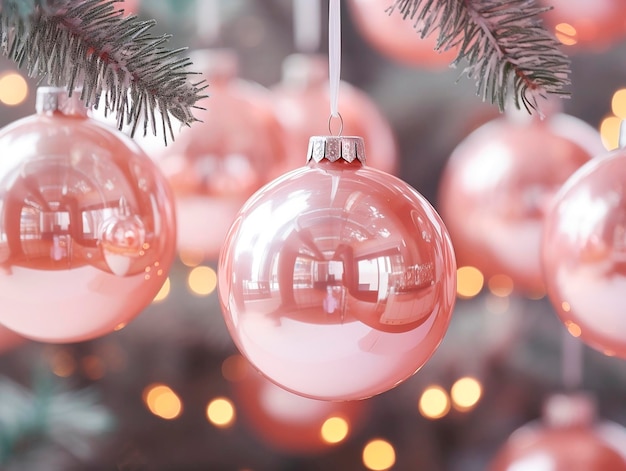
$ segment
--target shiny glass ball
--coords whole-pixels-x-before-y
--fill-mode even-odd
[[[620,150],[589,162],[569,179],[558,194],[547,218],[542,244],[542,259],[549,297],[558,315],[570,332],[592,347],[607,354],[626,358],[626,314],[622,308],[626,283],[626,151]]]
[[[241,209],[227,237],[219,262],[219,293],[227,326],[238,348],[262,374],[287,390],[310,398],[326,400],[349,400],[366,398],[390,389],[414,374],[430,357],[442,340],[448,326],[455,300],[456,268],[453,251],[446,228],[433,208],[421,195],[399,178],[354,162],[323,160],[288,173],[262,188]]]
[[[60,101],[66,100],[65,109],[43,111],[15,122],[0,130],[0,323],[27,338],[48,342],[77,342],[101,336],[123,327],[149,305],[166,279],[175,251],[175,220],[172,196],[165,180],[151,161],[131,139],[108,126],[87,117],[85,108],[66,97],[56,88],[48,93]]]

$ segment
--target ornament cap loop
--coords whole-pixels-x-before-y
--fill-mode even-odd
[[[319,162],[324,159],[334,162],[341,159],[352,163],[355,159],[365,164],[366,160],[365,153],[364,142],[363,138],[356,136],[312,136],[309,141],[309,145],[307,155],[307,162],[314,161]]]
[[[37,114],[42,114],[58,112],[68,116],[88,117],[88,109],[80,99],[80,93],[76,90],[70,95],[66,89],[62,87],[40,87],[37,89],[36,108]]]

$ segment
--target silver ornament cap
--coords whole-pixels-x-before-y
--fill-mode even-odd
[[[36,103],[36,113],[43,114],[58,112],[68,116],[81,116],[86,117],[88,114],[88,109],[80,98],[80,90],[75,90],[70,94],[65,87],[42,86],[37,88]]]
[[[307,162],[312,160],[319,162],[324,159],[334,162],[338,160],[343,160],[350,162],[357,160],[364,164],[366,160],[363,137],[354,136],[312,136],[309,141],[307,156]]]

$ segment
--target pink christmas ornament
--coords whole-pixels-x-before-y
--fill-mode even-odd
[[[264,187],[244,205],[231,228],[219,260],[219,293],[228,329],[241,352],[268,378],[289,391],[314,399],[331,400],[355,400],[375,395],[392,388],[412,375],[430,358],[446,332],[455,300],[456,268],[448,233],[436,212],[424,198],[408,185],[394,176],[365,166],[358,160],[364,156],[363,139],[354,137],[316,137],[311,139],[308,165],[288,173]]]
[[[225,50],[200,50],[190,57],[210,86],[210,98],[198,101],[198,106],[206,109],[196,112],[196,117],[202,122],[181,130],[175,141],[155,158],[167,178],[175,194],[178,223],[178,245],[179,251],[211,259],[216,259],[228,229],[240,207],[251,194],[277,175],[285,159],[284,133],[274,113],[269,91],[259,85],[237,78],[237,57]]]
[[[498,118],[480,127],[463,140],[453,152],[444,170],[439,193],[439,209],[451,235],[459,266],[469,265],[478,268],[487,279],[495,275],[504,274],[512,277],[517,292],[534,295],[545,293],[540,254],[540,244],[545,214],[554,195],[569,176],[593,156],[603,152],[600,138],[597,131],[576,118],[563,114],[557,114],[542,120],[535,118],[515,119],[511,117]]]
[[[16,347],[24,342],[24,338],[12,331],[0,325],[0,355]]]
[[[456,49],[440,52],[435,50],[439,30],[422,39],[421,34],[414,28],[415,21],[409,18],[405,19],[399,11],[394,11],[391,15],[386,10],[392,3],[385,0],[349,0],[349,6],[357,27],[363,36],[373,47],[386,56],[404,64],[429,68],[440,69],[445,67],[452,63],[456,57]]]
[[[310,136],[326,132],[329,126],[329,110],[328,104],[330,100],[328,58],[318,55],[293,54],[284,61],[282,81],[272,89],[277,115],[286,133],[289,149],[286,171],[301,167],[301,155],[307,147]],[[398,154],[394,135],[390,125],[372,100],[363,92],[344,81],[339,84],[339,105],[344,125],[343,134],[363,136],[365,143],[369,166],[390,173],[395,173],[398,165]],[[337,119],[330,123],[338,131],[340,125]]]
[[[0,323],[27,338],[50,342],[77,342],[104,335],[126,324],[149,305],[165,280],[175,252],[173,199],[164,179],[155,166],[132,140],[107,126],[87,117],[87,110],[78,100],[78,92],[69,98],[63,89],[41,87],[38,91],[38,112],[0,130],[0,146],[3,164],[0,168]]]
[[[498,453],[487,470],[492,471],[621,471],[626,470],[626,460],[624,443],[626,432],[616,424],[606,421],[595,421],[594,406],[587,397],[558,395],[550,398],[546,404],[543,421],[530,423],[514,432],[504,446]]]
[[[622,0],[595,0],[591,2],[587,0],[541,0],[541,4],[552,8],[543,14],[543,19],[547,28],[552,31],[563,44],[576,48],[597,49],[595,50],[607,49],[626,36],[626,3]]]
[[[275,449],[292,454],[318,454],[330,451],[341,442],[349,439],[362,423],[367,409],[367,401],[353,401],[335,402],[314,400],[290,393],[266,379],[251,367],[245,359],[241,360],[246,363],[245,371],[240,379],[233,383],[237,408],[240,412],[241,419],[262,442]],[[322,429],[327,420],[343,420],[347,428],[345,437],[336,443],[324,440]]]
[[[559,317],[569,330],[590,346],[607,354],[626,358],[626,316],[621,306],[626,286],[626,186],[626,151],[621,149],[586,164],[568,180],[556,197],[554,204],[547,217],[542,246],[542,257],[549,297]]]

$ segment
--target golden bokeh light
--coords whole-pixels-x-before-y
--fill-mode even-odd
[[[320,431],[322,439],[327,443],[332,444],[336,444],[345,440],[349,432],[349,424],[343,417],[329,417],[323,424]]]
[[[216,398],[209,402],[206,409],[206,416],[210,423],[220,428],[226,428],[231,426],[235,420],[235,408],[233,403],[228,398],[220,397],[221,398]]]
[[[182,402],[176,393],[168,386],[161,384],[153,384],[145,388],[143,394],[144,402],[150,411],[150,412],[159,417],[167,420],[171,420],[179,417],[182,412]]]
[[[565,324],[568,331],[572,336],[578,338],[582,334],[582,330],[580,326],[575,323],[571,321],[567,321]]]
[[[217,274],[213,268],[206,266],[199,266],[192,269],[188,277],[188,286],[190,291],[194,294],[200,296],[207,296],[214,292],[217,285]]]
[[[511,277],[507,275],[501,274],[490,277],[487,284],[490,291],[493,295],[500,297],[506,297],[512,294],[514,287],[514,283]]]
[[[0,76],[0,102],[5,105],[10,106],[16,106],[24,102],[28,95],[29,90],[28,88],[28,84],[24,78],[17,72],[10,72]]]
[[[88,355],[83,358],[81,362],[82,369],[84,373],[88,378],[92,380],[96,380],[100,379],[105,376],[106,367],[103,359],[96,355]]]
[[[241,355],[235,354],[228,357],[223,361],[221,369],[223,377],[227,380],[233,382],[241,381],[246,378],[249,370],[247,360]]]
[[[164,283],[159,291],[156,295],[153,300],[153,303],[158,303],[163,301],[166,300],[170,293],[171,289],[171,281],[169,277],[167,277]]]
[[[181,251],[179,253],[179,257],[182,263],[186,266],[192,268],[196,267],[201,264],[203,260],[203,255],[191,252],[187,252]]]
[[[554,31],[556,38],[564,45],[568,45],[568,46],[577,44],[578,41],[577,36],[577,30],[571,25],[567,23],[560,23],[555,26]]]
[[[484,283],[484,276],[477,268],[470,266],[464,266],[457,269],[457,295],[462,298],[471,298],[479,294],[483,287]]]
[[[477,379],[470,377],[463,377],[456,381],[452,386],[450,395],[455,409],[462,411],[467,411],[473,408],[478,403],[482,396],[482,385]]]
[[[50,363],[52,371],[55,375],[59,377],[66,378],[70,376],[75,373],[76,367],[76,361],[74,357],[69,350],[61,349],[54,352],[50,359]]]
[[[613,95],[611,106],[613,114],[622,120],[626,118],[626,88],[617,90]]]
[[[600,133],[603,145],[607,150],[611,151],[617,149],[619,146],[619,136],[621,121],[620,117],[614,116],[609,116],[604,118],[600,125]]]
[[[566,312],[569,312],[571,308],[569,303],[565,301],[563,301],[561,305],[562,310]]]
[[[395,464],[396,456],[394,448],[388,441],[380,439],[375,439],[368,442],[363,449],[362,458],[365,467],[373,471],[382,471],[390,469]]]
[[[447,415],[451,408],[450,399],[447,392],[439,386],[430,386],[423,392],[418,405],[420,413],[425,417],[429,419],[439,419]]]

